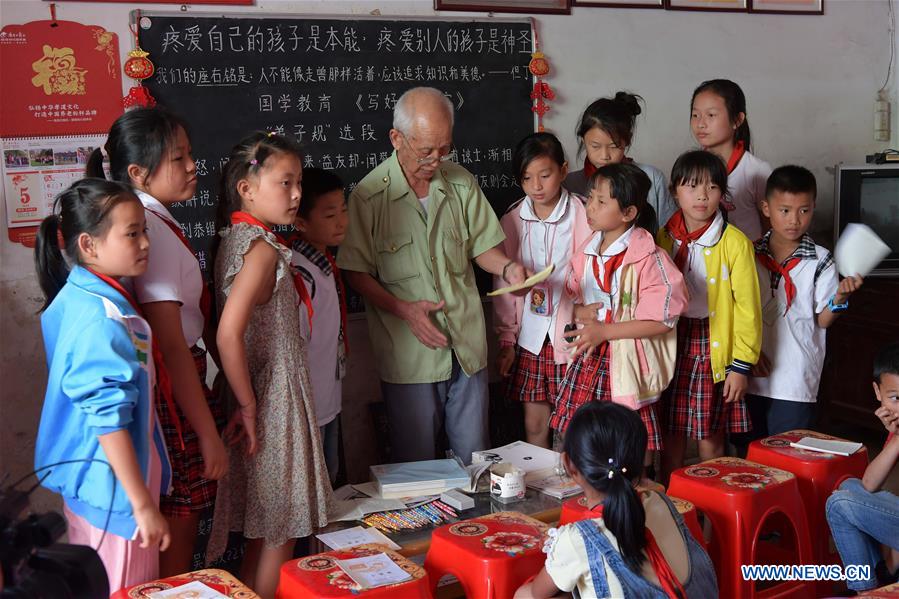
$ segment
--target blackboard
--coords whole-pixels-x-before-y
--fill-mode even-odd
[[[198,169],[198,187],[194,198],[171,208],[197,253],[202,268],[208,273],[212,266],[208,251],[214,236],[214,215],[221,169],[233,144],[252,130],[270,130],[296,138],[306,152],[304,165],[335,170],[347,184],[347,191],[393,151],[388,138],[394,103],[405,90],[422,84],[442,90],[456,107],[455,160],[475,175],[498,215],[522,193],[515,185],[510,162],[515,143],[535,129],[530,96],[532,81],[527,67],[532,49],[531,23],[513,20],[451,21],[316,18],[292,16],[250,17],[150,14],[141,18],[138,29],[140,44],[157,68],[153,77],[144,82],[158,102],[186,119],[191,129],[191,142]],[[351,311],[362,310],[358,296],[350,301]]]

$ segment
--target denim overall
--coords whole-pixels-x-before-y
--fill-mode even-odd
[[[575,525],[583,538],[587,553],[594,589],[593,597],[602,598],[611,596],[605,573],[604,563],[607,562],[617,577],[624,591],[623,599],[669,599],[662,588],[649,582],[631,570],[625,563],[618,550],[593,521],[588,519],[576,522]],[[683,585],[688,599],[706,599],[718,597],[717,581],[710,558],[687,529],[682,517],[667,497],[660,494],[666,503],[686,544],[689,560],[689,577]]]

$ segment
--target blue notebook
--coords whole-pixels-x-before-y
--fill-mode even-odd
[[[469,484],[469,477],[466,471],[453,459],[434,460],[370,466],[370,471],[382,497],[397,497],[412,496],[438,493],[452,488],[465,487]]]

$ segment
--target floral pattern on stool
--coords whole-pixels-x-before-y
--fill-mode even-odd
[[[726,475],[721,478],[722,482],[728,485],[737,487],[750,488],[754,490],[762,489],[774,480],[770,477],[755,473],[741,472]]]
[[[720,472],[717,469],[706,466],[693,466],[685,470],[685,473],[689,476],[700,478],[713,478],[719,476]]]
[[[133,599],[145,599],[152,593],[181,586],[190,582],[197,581],[201,582],[230,599],[259,599],[257,594],[247,588],[229,573],[219,569],[206,569],[178,575],[155,581],[139,584],[116,592],[112,597],[116,599],[124,598]]]
[[[487,532],[487,526],[474,522],[463,522],[452,525],[449,529],[449,533],[459,536],[480,536]]]
[[[486,548],[506,553],[512,557],[529,549],[536,547],[539,542],[538,538],[534,536],[516,532],[498,532],[481,540]]]
[[[336,566],[336,564],[332,558],[327,556],[316,555],[301,559],[296,565],[300,569],[310,571],[321,571],[330,569]]]
[[[327,579],[330,584],[339,588],[351,591],[355,593],[362,591],[362,587],[352,580],[346,573],[341,570],[336,570],[327,574]]]

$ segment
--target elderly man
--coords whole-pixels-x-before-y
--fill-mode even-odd
[[[397,462],[434,459],[441,431],[445,429],[451,449],[467,463],[473,451],[488,448],[487,345],[483,312],[470,261],[513,284],[524,281],[526,270],[498,248],[505,238],[497,218],[471,173],[448,160],[452,151],[453,106],[440,91],[432,88],[413,88],[402,95],[395,107],[390,139],[395,151],[389,158],[368,174],[349,196],[349,229],[338,255],[338,266],[346,272],[350,283],[365,298],[370,334],[379,370],[389,423],[392,458]]]

